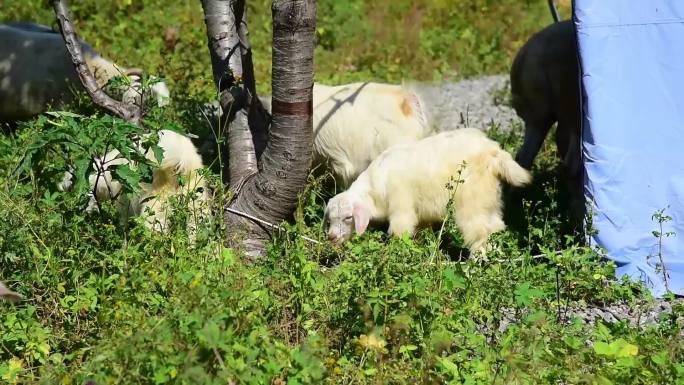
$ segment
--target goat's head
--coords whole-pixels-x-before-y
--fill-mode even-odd
[[[326,207],[324,219],[329,228],[327,232],[329,240],[336,244],[340,244],[351,238],[353,232],[360,234],[364,233],[369,223],[371,215],[371,211],[366,203],[352,192],[347,191],[339,194],[330,199]]]

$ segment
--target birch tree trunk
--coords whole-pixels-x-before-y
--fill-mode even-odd
[[[242,249],[248,257],[257,258],[263,255],[272,230],[252,218],[271,223],[278,223],[291,218],[310,169],[312,150],[312,114],[313,56],[316,16],[316,0],[274,0],[272,7],[273,33],[272,123],[267,131],[268,117],[259,103],[255,88],[255,78],[251,60],[251,51],[248,39],[244,0],[202,0],[215,82],[221,94],[220,98],[223,111],[222,122],[227,125],[229,161],[227,165],[231,189],[235,195],[224,214],[228,230],[227,245]],[[248,214],[252,219],[236,214],[236,211]]]

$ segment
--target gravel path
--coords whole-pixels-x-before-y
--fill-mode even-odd
[[[680,299],[676,299],[673,303],[663,300],[656,300],[652,303],[641,302],[634,306],[627,304],[615,304],[607,307],[597,308],[599,307],[577,308],[569,310],[569,315],[578,317],[587,323],[592,323],[600,320],[607,323],[613,323],[621,321],[627,321],[631,327],[637,327],[644,328],[658,324],[659,318],[672,313],[672,308],[673,304],[684,305],[684,300]],[[680,315],[677,320],[678,324],[684,327],[684,317]]]
[[[467,126],[481,129],[488,128],[492,124],[498,125],[503,129],[508,129],[514,124],[520,122],[514,110],[510,107],[502,103],[508,87],[508,75],[495,75],[442,84],[422,84],[414,86],[420,96],[428,107],[431,117],[441,130],[448,130]]]
[[[630,327],[644,329],[658,325],[663,318],[672,314],[673,310],[673,306],[684,306],[684,299],[679,298],[671,302],[661,299],[656,299],[650,302],[642,301],[634,305],[623,303],[614,304],[604,307],[592,306],[584,307],[561,308],[562,322],[570,324],[576,317],[587,325],[592,325],[600,322],[611,324],[625,321]],[[503,332],[512,324],[517,322],[514,311],[510,309],[506,309],[502,312],[506,315],[499,325],[499,331]],[[682,331],[680,334],[684,339],[684,315],[680,312],[676,321]]]

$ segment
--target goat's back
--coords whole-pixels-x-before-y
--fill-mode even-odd
[[[563,21],[550,25],[532,36],[520,50],[513,61],[510,74],[512,101],[513,107],[523,120],[536,122],[549,121],[549,125],[558,120],[558,115],[563,113],[564,109],[571,107],[577,103],[579,88],[579,68],[575,35],[571,21]]]
[[[454,191],[457,199],[465,194],[474,199],[491,201],[494,206],[498,202],[502,177],[500,166],[501,157],[506,155],[517,166],[508,153],[501,149],[498,143],[488,138],[480,129],[464,128],[436,134],[415,142],[393,146],[379,156],[359,177],[356,183],[366,183],[370,185],[377,202],[391,202],[396,196],[405,195],[411,196],[414,201],[414,208],[425,218],[439,219],[443,215],[444,209]],[[450,190],[446,185],[450,185],[454,190]]]
[[[402,86],[367,82],[338,86],[314,85],[313,93],[314,107],[314,153],[318,161],[331,161],[333,170],[345,182],[349,183],[374,159],[391,145],[418,140],[429,133],[429,127],[425,113],[418,96]]]
[[[8,25],[0,25],[0,97],[0,121],[11,121],[25,119],[43,112],[49,103],[56,101],[63,102],[69,100],[71,86],[80,90],[81,84],[65,45],[61,34],[51,31],[48,27],[31,23],[15,23]],[[103,86],[112,77],[119,74],[122,70],[96,53],[89,45],[81,41],[84,59],[95,76],[99,86]]]

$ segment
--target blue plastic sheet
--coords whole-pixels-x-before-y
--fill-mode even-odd
[[[585,193],[593,211],[593,227],[599,232],[592,238],[618,266],[618,274],[644,281],[657,297],[667,292],[662,267],[669,274],[668,287],[677,294],[684,294],[684,0],[575,0],[574,17],[579,48],[583,91],[583,152],[585,172]],[[662,237],[652,232],[662,230],[653,215],[661,209],[673,219],[663,222]],[[661,256],[665,266],[659,266]]]

